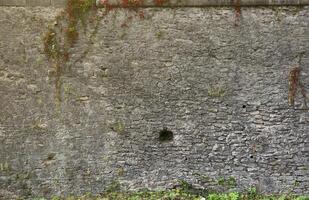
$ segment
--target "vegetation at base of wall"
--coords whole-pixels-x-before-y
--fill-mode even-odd
[[[173,189],[175,190],[161,191],[151,191],[127,192],[110,192],[99,196],[95,195],[88,194],[83,196],[77,197],[71,196],[64,198],[58,197],[54,197],[50,200],[309,200],[309,196],[304,196],[282,195],[273,195],[271,196],[255,194],[243,193],[234,192],[226,193],[211,193],[204,196],[192,194],[187,192],[185,192],[180,189]],[[48,199],[42,198],[34,198],[30,200],[46,200]]]
[[[207,189],[200,188],[196,188],[191,184],[184,180],[180,180],[179,185],[175,189],[167,190],[152,191],[147,189],[142,190],[138,191],[121,191],[121,185],[119,181],[112,181],[109,186],[105,189],[105,193],[98,195],[93,195],[89,193],[79,197],[75,196],[59,197],[55,196],[49,199],[54,200],[309,200],[309,195],[299,196],[291,194],[273,195],[264,195],[258,192],[255,187],[251,187],[245,191],[241,193],[236,191],[227,193],[217,192]],[[48,199],[42,198],[33,198],[30,200],[46,200]]]
[[[226,178],[224,177],[220,177],[218,180],[218,185],[224,186],[227,187],[232,188],[237,186],[236,181],[237,180],[233,177]]]

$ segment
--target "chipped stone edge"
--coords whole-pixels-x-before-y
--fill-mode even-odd
[[[309,0],[170,0],[165,4],[160,5],[156,5],[153,0],[144,0],[142,5],[140,6],[143,7],[201,7],[222,6],[302,6],[309,5]],[[109,4],[115,6],[120,5],[122,0],[108,0]],[[96,0],[97,4],[97,6],[103,6],[105,5],[101,3],[105,0]]]
[[[309,0],[169,0],[168,3],[161,5],[155,5],[153,0],[144,0],[142,7],[199,7],[222,6],[304,6],[309,5]],[[0,0],[0,6],[8,6],[31,7],[36,6],[53,7],[61,7],[65,6],[66,0]],[[109,4],[113,6],[116,6],[120,4],[121,0],[108,0]],[[103,7],[102,0],[96,0],[97,6]]]

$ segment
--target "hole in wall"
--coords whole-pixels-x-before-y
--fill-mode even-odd
[[[173,140],[173,132],[167,129],[168,128],[163,128],[159,133],[159,141],[163,142],[165,141],[169,141]]]
[[[49,153],[47,156],[47,160],[53,160],[55,158],[56,154],[57,153]]]
[[[246,105],[243,105],[242,108],[246,108]]]

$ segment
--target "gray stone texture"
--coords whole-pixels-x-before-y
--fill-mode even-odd
[[[295,5],[293,6],[300,5],[309,5],[309,0],[169,0],[161,6],[174,7],[192,7],[215,6],[234,6],[238,4],[242,6],[282,6]],[[59,6],[63,7],[67,0],[0,0],[0,6],[23,6],[21,7],[28,6],[52,6],[59,7]],[[154,2],[154,0],[144,0],[142,6],[146,7],[150,7],[157,6]],[[108,2],[113,5],[117,5],[121,4],[122,0],[109,0]],[[100,5],[101,0],[96,0],[98,5]]]
[[[0,0],[0,6],[26,6],[26,0]]]
[[[165,2],[160,5],[161,6],[165,6],[170,7],[168,6],[185,7],[194,7],[213,6],[233,6],[237,5],[246,6],[281,6],[286,5],[284,6],[291,5],[309,5],[309,0],[166,0]],[[143,0],[143,6],[158,6],[155,0]],[[119,5],[124,1],[120,0],[108,0],[109,4],[115,5]],[[99,3],[100,5],[101,0],[96,0],[98,5]]]
[[[29,6],[51,6],[51,0],[26,0],[26,4]]]
[[[0,199],[13,198],[20,196],[43,196],[91,193],[100,193],[114,181],[118,181],[123,189],[133,190],[145,188],[154,189],[175,187],[181,179],[199,187],[219,187],[216,180],[234,177],[239,191],[252,185],[267,193],[289,191],[300,194],[308,194],[309,182],[309,112],[303,108],[303,97],[297,92],[295,108],[288,106],[289,72],[293,65],[301,65],[301,82],[309,92],[309,7],[252,7],[242,8],[240,18],[235,13],[234,8],[148,8],[144,10],[145,19],[141,19],[130,11],[121,9],[113,11],[102,20],[93,41],[89,41],[89,33],[93,31],[90,24],[87,31],[81,31],[79,40],[71,51],[71,59],[61,76],[61,102],[57,103],[53,63],[48,62],[43,50],[43,35],[61,10],[52,8],[26,8],[0,7]],[[159,132],[165,127],[174,132],[174,140],[167,142],[158,141]],[[300,63],[298,56],[304,53]]]

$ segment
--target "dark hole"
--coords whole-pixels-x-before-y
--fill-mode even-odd
[[[169,130],[166,128],[164,128],[164,129],[160,131],[159,136],[159,140],[162,141],[171,141],[173,138],[173,132]]]
[[[246,105],[243,105],[242,108],[246,108]]]
[[[102,66],[100,67],[102,71],[106,71],[108,69],[106,67]]]
[[[250,155],[250,158],[253,158],[253,155]]]
[[[56,155],[55,153],[49,153],[47,157],[47,160],[53,160]]]

